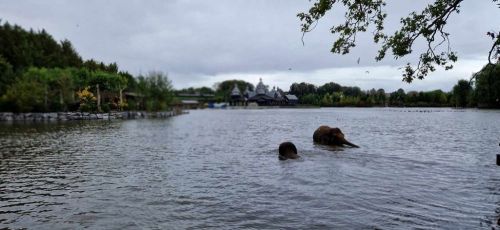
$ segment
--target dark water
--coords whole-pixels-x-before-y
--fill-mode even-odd
[[[0,161],[0,228],[71,229],[88,227],[102,229],[171,229],[204,228],[226,229],[245,228],[267,229],[292,228],[407,229],[412,228],[435,229],[484,229],[499,228],[497,221],[500,216],[500,166],[495,165],[496,154],[500,154],[500,111],[429,109],[424,113],[414,109],[284,109],[280,110],[217,110],[193,111],[189,114],[164,120],[140,120],[51,124],[0,124],[0,152],[3,156]],[[340,127],[348,139],[362,148],[337,149],[317,146],[312,143],[312,132],[322,123]],[[294,161],[278,161],[277,148],[282,141],[295,142],[302,159]]]

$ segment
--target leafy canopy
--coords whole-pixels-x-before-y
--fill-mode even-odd
[[[418,39],[424,40],[428,47],[419,55],[419,60],[416,66],[407,63],[403,73],[403,81],[410,83],[416,78],[422,79],[430,73],[436,70],[436,66],[440,66],[448,70],[454,67],[452,63],[457,61],[457,56],[450,46],[449,33],[444,29],[451,15],[460,13],[460,5],[464,0],[436,0],[419,12],[413,12],[400,20],[401,27],[391,35],[384,33],[384,24],[387,14],[384,10],[386,4],[386,0],[316,0],[308,12],[302,12],[297,15],[302,22],[301,30],[304,34],[313,30],[317,22],[329,11],[335,6],[339,5],[345,7],[345,21],[332,27],[330,32],[338,36],[332,46],[331,52],[343,55],[349,53],[351,48],[356,46],[356,37],[358,33],[365,32],[373,26],[373,38],[374,42],[381,45],[378,54],[375,58],[378,61],[383,60],[390,51],[396,60],[413,52],[412,47]],[[500,62],[500,32],[490,32],[486,33],[494,41],[488,55],[489,64],[493,62],[492,58]],[[499,0],[491,0],[500,7]]]

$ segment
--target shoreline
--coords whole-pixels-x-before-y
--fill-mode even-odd
[[[41,122],[64,121],[87,120],[106,120],[129,119],[136,119],[159,118],[167,118],[184,114],[189,113],[188,111],[178,110],[174,110],[170,111],[155,112],[139,111],[118,111],[106,113],[73,112],[59,112],[37,113],[24,113],[4,112],[0,112],[0,122]]]
[[[307,109],[330,108],[363,108],[367,109],[372,108],[378,108],[395,109],[393,108],[402,109],[454,109],[458,110],[465,109],[490,110],[499,110],[499,108],[479,107],[464,107],[442,106],[325,106],[303,105],[297,106],[230,106],[225,109]],[[206,108],[200,108],[203,109],[208,109]],[[207,108],[210,109],[212,108]]]

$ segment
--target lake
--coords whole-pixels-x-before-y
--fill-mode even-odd
[[[332,108],[321,109],[195,110],[188,114],[166,119],[73,122],[36,124],[0,124],[0,221],[0,228],[71,229],[81,228],[118,229],[194,229],[198,228],[231,229],[245,228],[266,229],[298,228],[401,229],[419,228],[428,229],[484,229],[499,228],[497,221],[500,216],[500,167],[495,164],[496,154],[500,154],[500,111],[409,108]],[[348,140],[362,148],[333,148],[312,144],[312,133],[320,124],[340,127]],[[292,141],[297,147],[301,158],[297,160],[278,161],[277,148],[283,141]]]

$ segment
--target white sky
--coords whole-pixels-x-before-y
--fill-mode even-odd
[[[58,40],[69,39],[84,59],[92,58],[107,62],[117,62],[120,68],[134,74],[145,73],[151,70],[167,72],[176,88],[206,86],[228,79],[242,79],[256,84],[261,77],[265,84],[287,90],[293,82],[307,82],[319,85],[332,81],[345,85],[358,86],[363,89],[382,88],[389,92],[401,88],[408,90],[428,90],[437,89],[450,90],[458,79],[468,78],[485,64],[491,41],[485,35],[487,31],[499,31],[500,9],[490,0],[464,1],[460,14],[451,16],[448,30],[451,34],[452,48],[458,52],[460,60],[452,71],[438,71],[430,75],[424,81],[417,80],[410,84],[402,82],[399,68],[409,61],[415,62],[415,56],[402,60],[394,60],[389,56],[382,62],[374,62],[377,47],[368,36],[360,36],[358,45],[349,55],[341,56],[329,52],[334,37],[329,32],[329,28],[342,20],[343,15],[340,10],[335,10],[322,20],[314,31],[305,36],[305,46],[301,41],[300,22],[295,14],[307,10],[312,3],[307,0],[220,0],[208,1],[198,0],[173,1],[151,0],[147,1],[133,0],[45,0],[0,0],[0,13],[2,20],[28,28],[39,29],[44,28]],[[387,0],[387,30],[397,29],[400,17],[411,11],[420,11],[429,0],[414,1],[406,0]]]

